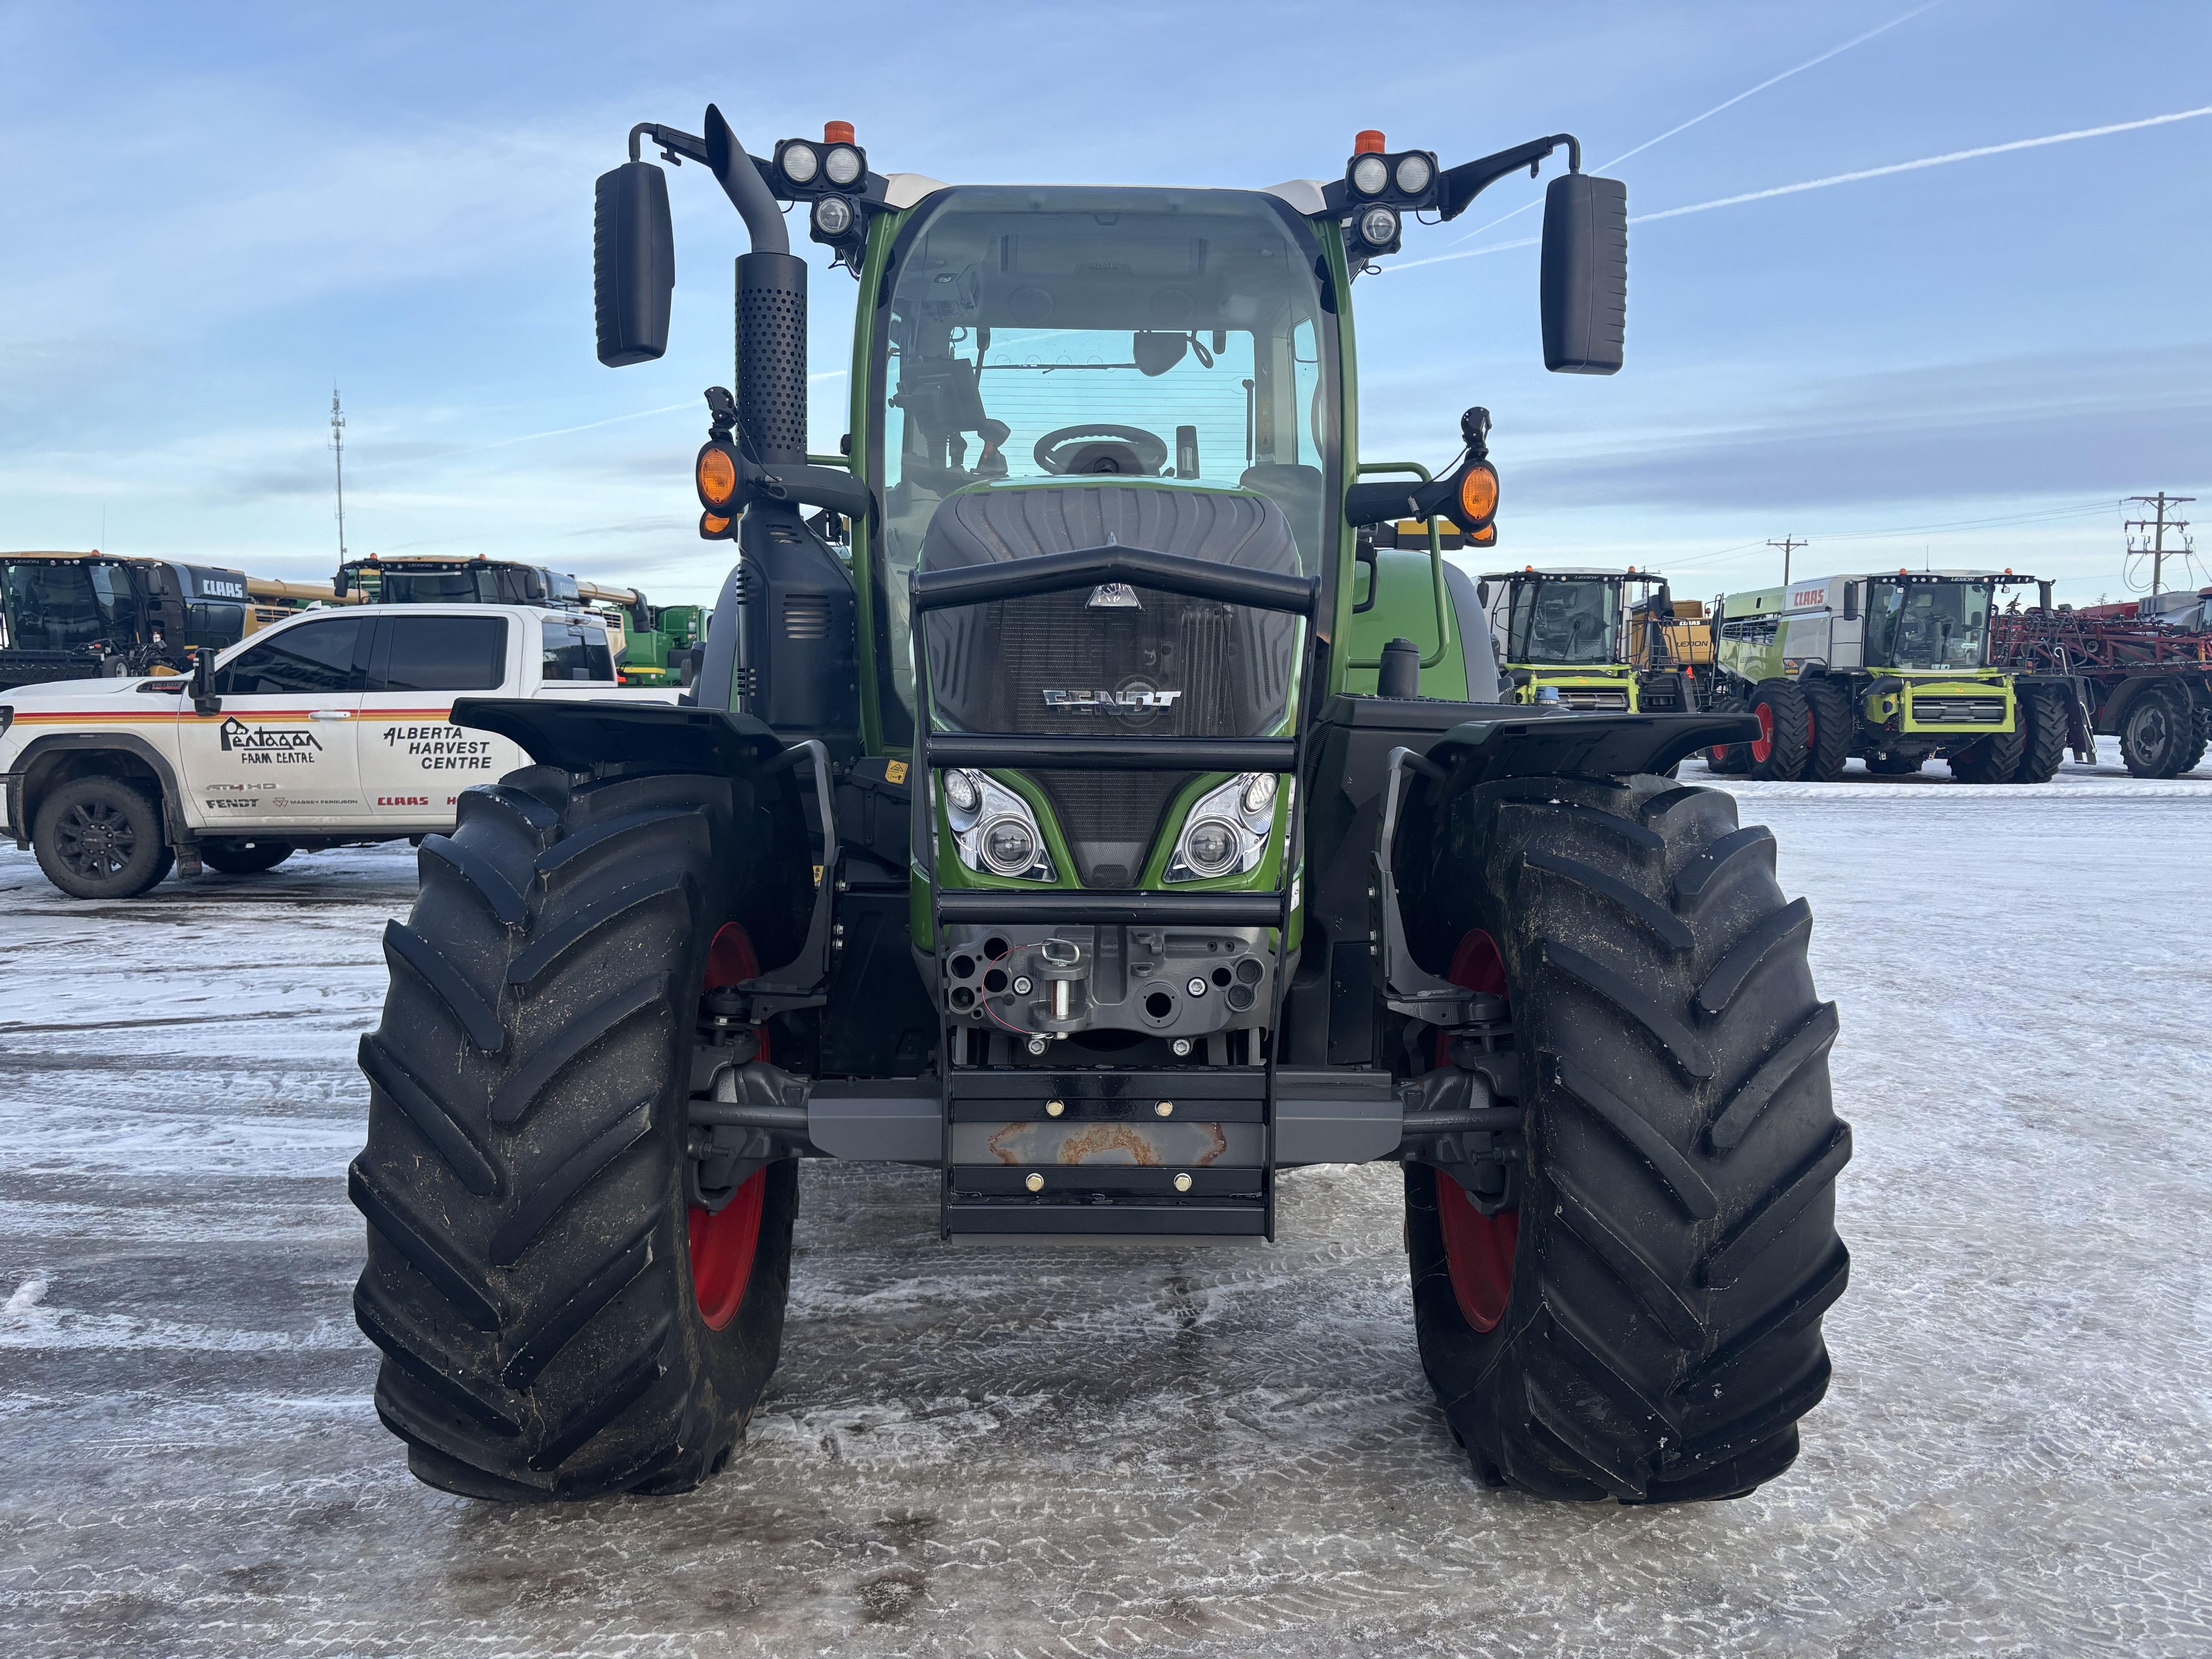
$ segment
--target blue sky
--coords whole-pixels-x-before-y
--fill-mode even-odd
[[[696,540],[688,459],[704,430],[698,391],[729,379],[729,268],[742,228],[701,169],[674,174],[679,290],[672,352],[661,362],[611,372],[592,355],[590,188],[639,118],[694,130],[711,98],[754,149],[849,119],[878,167],[968,181],[1080,180],[1248,185],[1336,174],[1359,127],[1462,161],[1548,131],[1577,132],[1593,168],[1776,76],[1888,27],[1622,161],[1632,215],[2212,105],[2212,7],[2009,0],[1816,4],[882,6],[0,7],[0,547],[94,546],[314,577],[335,562],[326,419],[334,380],[348,407],[348,539],[354,550],[489,552],[643,586],[658,599],[711,596],[728,550]],[[2212,499],[2212,328],[2202,301],[2212,217],[2212,116],[1944,164],[1645,222],[1632,230],[1628,368],[1613,379],[1547,376],[1540,365],[1534,278],[1536,209],[1479,232],[1542,188],[1508,179],[1454,225],[1413,230],[1401,269],[1357,284],[1365,453],[1446,461],[1465,404],[1489,405],[1504,487],[1501,561],[1652,565],[1691,594],[1779,580],[1766,538],[1812,537],[1797,572],[1975,563],[2038,570],[2081,601],[2125,592],[2118,498],[2161,488]],[[817,439],[842,431],[851,283],[817,269],[813,291]]]

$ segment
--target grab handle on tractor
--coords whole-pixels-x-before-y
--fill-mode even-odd
[[[1432,599],[1438,632],[1438,642],[1434,652],[1420,659],[1421,668],[1432,668],[1443,661],[1453,641],[1441,542],[1434,509],[1423,514],[1427,524],[1432,579]],[[1411,472],[1418,475],[1424,486],[1434,483],[1432,473],[1419,463],[1377,463],[1361,464],[1357,470],[1361,476],[1372,472]],[[1363,611],[1373,606],[1379,589],[1380,562],[1373,564],[1368,604],[1355,608]],[[1379,655],[1372,659],[1352,658],[1346,665],[1359,669],[1379,669],[1382,660]],[[1358,514],[1374,509],[1360,507],[1356,500],[1347,499],[1347,512]],[[1413,505],[1414,491],[1407,491],[1408,506]],[[1354,489],[1381,488],[1354,486]]]

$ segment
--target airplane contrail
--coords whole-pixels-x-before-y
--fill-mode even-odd
[[[1859,180],[1895,174],[1963,161],[2136,130],[2212,115],[2212,105],[2191,110],[2052,135],[1980,147],[1760,190],[1631,217],[1630,223],[1645,222]]]
[[[1599,165],[1601,173],[1638,154],[1782,82],[1828,60],[1929,11],[1943,0],[1928,0],[1926,3],[1769,78]],[[1534,199],[1455,239],[1455,242],[1464,241],[1536,205]]]
[[[2212,105],[2190,110],[2040,137],[1984,146],[1741,193],[1705,202],[1630,216],[1630,224],[1643,223],[1848,183],[1900,173],[1960,161],[2157,126],[2212,115]],[[1541,237],[1528,237],[1459,252],[1448,253],[1382,268],[1386,271],[1401,270],[1538,245]]]

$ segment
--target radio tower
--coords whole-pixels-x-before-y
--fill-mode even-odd
[[[346,423],[342,412],[338,391],[334,385],[330,422],[331,432],[330,443],[334,457],[336,487],[336,514],[339,546],[339,562],[342,566],[345,562],[347,552],[343,525],[343,432]]]

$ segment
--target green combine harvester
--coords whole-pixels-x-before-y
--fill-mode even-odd
[[[753,250],[737,260],[738,392],[713,388],[696,474],[704,536],[737,543],[690,694],[675,704],[462,699],[455,720],[515,738],[537,763],[462,795],[454,833],[424,838],[417,905],[384,939],[392,978],[381,1024],[361,1043],[371,1112],[350,1194],[369,1224],[357,1318],[385,1356],[374,1400],[421,1480],[480,1498],[530,1501],[688,1490],[735,1453],[782,1345],[802,1158],[875,1160],[930,1169],[945,1240],[1266,1248],[1297,1167],[1384,1161],[1401,1168],[1416,1334],[1443,1417],[1483,1480],[1558,1499],[1669,1502],[1736,1497],[1787,1469],[1830,1374],[1820,1322],[1846,1282],[1832,1186],[1851,1149],[1827,1081],[1837,1018],[1808,974],[1809,910],[1776,885],[1773,836],[1738,823],[1732,798],[1666,777],[1683,756],[1757,733],[1745,714],[1588,714],[1500,702],[1475,595],[1445,568],[1438,515],[1480,538],[1498,501],[1483,411],[1462,418],[1459,459],[1437,472],[1361,455],[1352,295],[1415,215],[1455,219],[1486,188],[1568,152],[1547,194],[1540,298],[1548,368],[1606,375],[1622,362],[1626,191],[1580,172],[1577,140],[1554,135],[1453,167],[1362,132],[1338,177],[1267,189],[975,185],[876,173],[847,125],[750,155],[711,106],[701,136],[643,123],[597,190],[598,356],[612,367],[663,356],[674,271],[666,177],[640,144],[709,173],[744,218]],[[790,252],[784,204],[859,284],[848,439],[810,456],[805,261]],[[1373,530],[1405,520],[1423,532],[1382,549]]]
[[[1635,712],[1645,702],[1631,634],[1638,611],[1668,598],[1668,585],[1662,577],[1631,569],[1561,568],[1543,570],[1531,568],[1485,575],[1478,592],[1489,611],[1497,650],[1514,702],[1555,702],[1582,712]]]
[[[1713,607],[1715,667],[1709,706],[1750,711],[1760,732],[1749,744],[1717,744],[1708,756],[1713,769],[1770,781],[1835,781],[1856,757],[1877,775],[1914,775],[1932,757],[1945,757],[1955,779],[1971,783],[2046,782],[2062,763],[2078,691],[2069,678],[1991,666],[1990,638],[1999,589],[2034,581],[2007,571],[1899,572],[1807,579],[1784,586],[1725,595]]]

